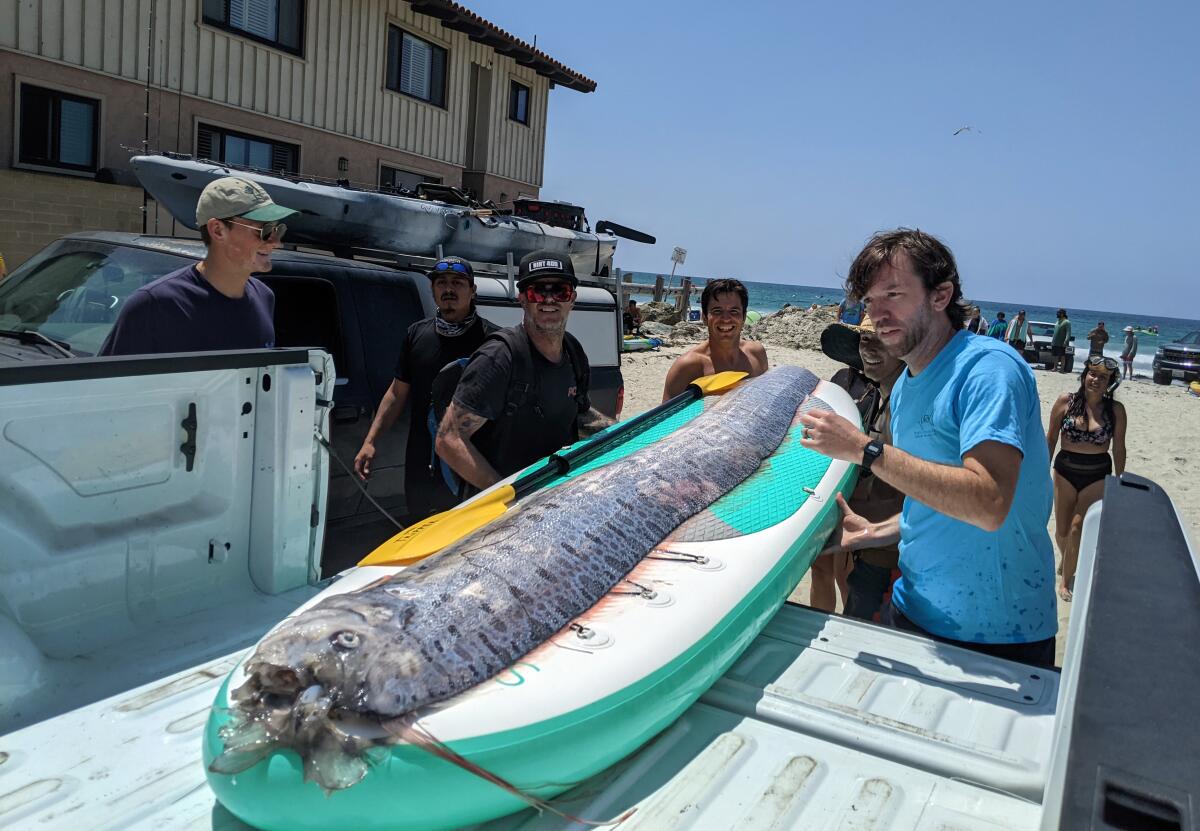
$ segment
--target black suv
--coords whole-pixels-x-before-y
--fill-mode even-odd
[[[1152,376],[1155,384],[1169,384],[1173,378],[1181,378],[1186,383],[1191,381],[1200,380],[1200,331],[1193,331],[1173,342],[1162,344],[1157,348],[1152,365]]]
[[[273,271],[258,276],[275,292],[276,347],[320,347],[333,356],[337,374],[332,416],[331,444],[336,455],[350,465],[373,420],[375,409],[392,380],[402,339],[409,324],[435,313],[428,280],[414,264],[400,268],[382,261],[340,258],[320,253],[281,249],[272,254]],[[57,240],[14,271],[0,286],[0,362],[63,359],[92,356],[99,350],[126,298],[136,289],[169,272],[204,258],[204,247],[199,241],[111,232],[79,233]],[[619,415],[623,394],[619,347],[621,320],[613,293],[584,279],[570,318],[570,329],[585,347],[592,369],[590,397],[594,407],[611,416]],[[323,568],[328,573],[346,565],[395,533],[395,528],[377,512],[337,462],[331,462]],[[406,415],[399,420],[389,441],[380,442],[372,468],[370,495],[403,521],[406,513],[404,486]],[[477,276],[477,306],[483,316],[504,327],[521,321],[522,312],[505,279]]]

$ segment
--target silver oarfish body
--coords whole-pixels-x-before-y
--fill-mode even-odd
[[[248,768],[276,750],[290,748],[304,759],[306,776],[328,790],[351,786],[366,773],[365,753],[373,743],[339,726],[355,721],[386,722],[469,689],[508,668],[591,608],[677,527],[749,477],[781,443],[798,408],[818,382],[812,372],[784,366],[740,385],[670,436],[624,458],[529,497],[494,522],[412,568],[362,590],[331,596],[285,622],[265,638],[244,666],[249,679],[232,693],[234,719],[221,731],[226,751],[213,762],[212,770],[229,774]]]

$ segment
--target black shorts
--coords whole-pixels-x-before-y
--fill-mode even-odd
[[[934,635],[910,620],[894,607],[890,599],[885,604],[881,612],[881,622],[885,625],[904,631],[920,634],[940,642],[996,657],[1049,669],[1055,669],[1055,659],[1056,639],[1052,637],[1039,641],[1024,643],[1009,643],[995,644],[964,642]]]
[[[1025,340],[1014,340],[1010,342],[1013,348],[1019,352],[1023,352],[1025,348]]]
[[[1065,346],[1051,346],[1051,355],[1057,357],[1065,355]]]

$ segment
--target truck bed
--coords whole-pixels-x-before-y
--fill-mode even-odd
[[[950,647],[888,629],[787,604],[724,677],[668,729],[638,753],[554,801],[566,812],[590,819],[608,819],[638,807],[621,828],[1035,828],[1041,820],[1041,797],[1048,776],[1060,675]],[[219,683],[241,656],[234,653],[0,738],[0,827],[49,829],[246,829],[216,802],[205,781],[200,752],[201,734]],[[537,829],[569,827],[560,817],[528,811],[486,825],[498,829]]]

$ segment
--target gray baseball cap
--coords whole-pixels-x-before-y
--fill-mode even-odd
[[[235,177],[225,177],[211,182],[202,191],[196,209],[197,226],[204,226],[209,219],[226,219],[238,217],[260,222],[278,221],[298,212],[276,204],[262,187],[251,181]]]

